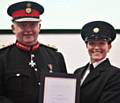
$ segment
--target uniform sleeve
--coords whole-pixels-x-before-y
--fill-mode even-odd
[[[117,71],[108,81],[104,89],[100,99],[99,103],[119,103],[120,101],[120,71]]]
[[[67,73],[67,71],[65,61],[63,56],[62,53],[58,52],[58,57],[59,63],[58,64],[60,68],[62,73]]]
[[[4,61],[2,60],[2,56],[0,54],[0,103],[15,103],[10,100],[6,98],[8,97],[5,97],[5,91],[4,93],[5,89],[4,82],[3,83],[4,77]]]

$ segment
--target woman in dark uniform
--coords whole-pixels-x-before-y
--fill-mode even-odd
[[[80,97],[80,103],[119,103],[120,101],[120,69],[112,65],[107,57],[107,55],[110,50],[112,46],[112,42],[116,37],[116,32],[112,25],[106,22],[102,21],[94,21],[88,23],[82,28],[81,33],[82,38],[85,42],[88,53],[90,57],[90,62],[84,66],[79,68],[75,71],[75,74],[77,74],[81,76],[81,80]]]

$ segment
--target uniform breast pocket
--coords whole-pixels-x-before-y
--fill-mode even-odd
[[[8,90],[13,91],[25,91],[23,90],[27,89],[28,86],[30,82],[30,73],[28,72],[10,72],[6,74],[6,79],[5,77],[6,81],[5,79],[5,84]]]

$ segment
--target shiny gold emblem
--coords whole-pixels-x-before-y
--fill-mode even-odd
[[[30,14],[32,11],[31,5],[32,7],[31,3],[27,3],[25,11],[27,14]]]
[[[97,27],[95,27],[94,29],[93,27],[93,32],[96,33],[97,33],[101,30]]]

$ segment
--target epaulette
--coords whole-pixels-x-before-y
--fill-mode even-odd
[[[4,44],[0,45],[0,51],[6,49],[15,43],[10,43],[12,44]]]
[[[49,45],[39,44],[41,45],[51,49],[55,51],[59,50],[58,49],[55,45],[47,44]]]

